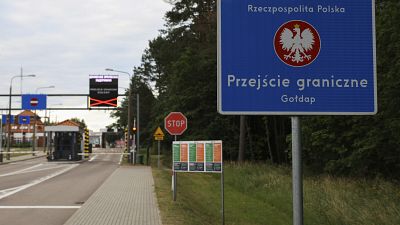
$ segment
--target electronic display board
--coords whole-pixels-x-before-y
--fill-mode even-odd
[[[89,97],[89,103],[90,107],[117,107],[118,89],[118,75],[89,75],[90,84]]]

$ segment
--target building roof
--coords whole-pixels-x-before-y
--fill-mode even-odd
[[[71,120],[65,120],[57,124],[57,126],[73,126],[80,127],[80,124],[77,123]]]
[[[25,116],[33,116],[37,115],[33,112],[29,110],[24,110],[24,111],[18,114],[18,115]]]

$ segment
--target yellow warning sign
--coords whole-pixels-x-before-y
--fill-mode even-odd
[[[154,136],[155,140],[159,140],[160,141],[164,140],[164,136]]]
[[[155,132],[154,135],[155,140],[164,140],[164,134],[160,127],[158,127]]]
[[[160,127],[158,127],[155,132],[154,135],[155,136],[164,136],[164,134]]]

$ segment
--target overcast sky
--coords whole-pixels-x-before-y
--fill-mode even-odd
[[[124,71],[131,72],[133,67],[140,65],[141,56],[149,41],[157,36],[164,23],[164,15],[172,6],[163,0],[0,0],[0,7],[0,94],[9,94],[11,76],[20,75],[23,67],[23,74],[36,74],[36,78],[23,78],[22,83],[22,94],[35,93],[38,88],[54,85],[56,88],[38,89],[38,93],[57,94],[89,94],[89,74],[116,74],[107,72],[104,68],[112,68]],[[98,130],[114,122],[109,116],[109,111],[51,111],[51,119],[60,121],[73,117],[83,118],[91,130]],[[86,98],[62,98],[48,97],[48,107],[86,107],[87,103]],[[17,77],[13,82],[13,94],[21,94],[21,80]],[[119,87],[128,87],[129,80],[127,75],[119,74]],[[8,97],[0,97],[0,108],[8,108]],[[14,97],[12,102],[15,107],[20,106],[20,98]],[[38,114],[44,117],[44,111]],[[120,94],[125,91],[120,88]],[[13,114],[19,113],[14,110]]]

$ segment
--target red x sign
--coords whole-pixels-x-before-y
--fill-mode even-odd
[[[117,107],[117,98],[114,98],[106,100],[94,99],[96,98],[90,98],[90,107],[95,106],[106,106]]]

